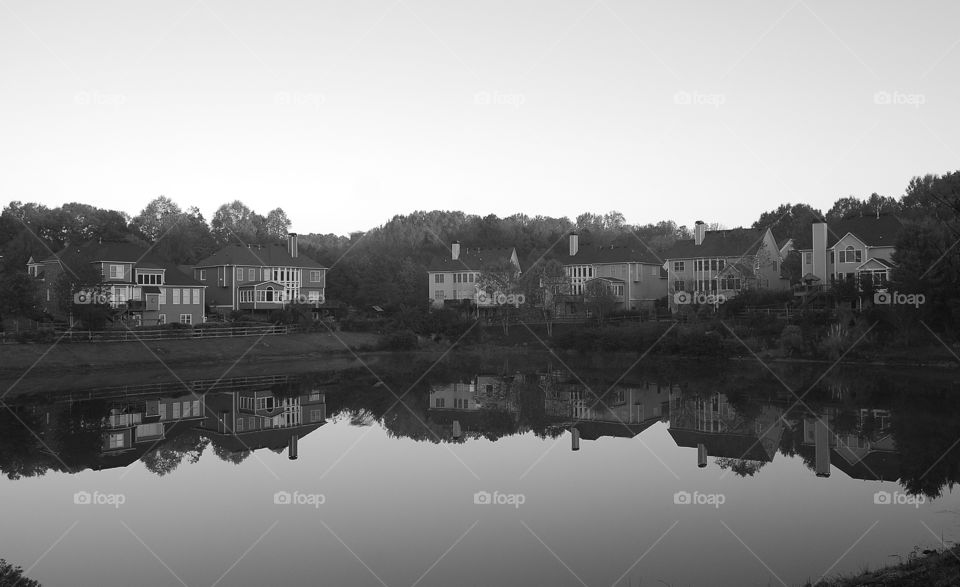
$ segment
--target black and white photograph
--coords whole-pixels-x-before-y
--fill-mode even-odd
[[[675,2],[616,0],[172,0],[0,1],[0,587],[513,587],[864,587],[960,586],[960,412],[960,3],[949,0],[679,0]]]

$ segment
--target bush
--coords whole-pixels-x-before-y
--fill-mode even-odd
[[[802,328],[796,325],[787,325],[782,331],[780,337],[780,347],[786,356],[791,356],[798,352],[802,352],[804,344]]]
[[[402,330],[381,337],[379,347],[385,350],[397,351],[412,350],[419,347],[419,338],[417,334],[410,330]]]

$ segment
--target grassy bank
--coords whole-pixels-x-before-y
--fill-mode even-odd
[[[927,551],[900,564],[873,571],[865,571],[857,575],[826,580],[816,583],[816,587],[875,587],[888,586],[911,587],[943,587],[960,585],[960,545],[950,549],[941,551]]]
[[[371,333],[352,333],[342,332],[335,337],[329,333],[296,334],[271,336],[206,339],[190,339],[136,342],[49,344],[16,344],[0,346],[0,378],[16,378],[35,365],[32,375],[69,374],[86,374],[115,369],[129,373],[132,369],[197,366],[208,370],[212,366],[222,364],[226,367],[239,360],[243,365],[282,361],[290,362],[317,359],[347,358],[351,356],[344,343],[354,349],[370,349],[378,344],[379,336]]]

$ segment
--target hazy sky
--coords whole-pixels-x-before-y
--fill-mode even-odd
[[[252,2],[234,0],[39,2],[0,0],[0,204],[16,199],[55,205],[75,200],[136,214],[153,197],[164,193],[185,207],[197,205],[208,219],[219,204],[238,198],[262,214],[281,205],[301,232],[345,232],[379,225],[395,214],[421,209],[461,209],[470,213],[567,215],[620,209],[633,224],[669,218],[688,225],[698,218],[737,227],[781,203],[803,201],[826,210],[840,195],[900,195],[912,175],[960,169],[960,31],[958,2],[703,1],[642,3],[622,0],[452,2],[448,0]]]

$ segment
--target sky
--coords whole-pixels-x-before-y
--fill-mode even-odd
[[[417,0],[252,2],[244,0],[58,3],[0,0],[0,205],[15,200],[53,205],[77,201],[136,214],[155,196],[166,195],[184,207],[197,206],[208,220],[219,205],[238,198],[262,215],[279,205],[290,215],[295,232],[344,234],[380,225],[396,214],[437,208],[475,214],[569,216],[620,210],[635,225],[669,218],[687,226],[700,219],[730,227],[751,224],[762,213],[786,202],[806,202],[825,212],[839,196],[900,195],[912,176],[960,169],[960,77],[960,3],[796,0],[645,2],[618,0],[485,1]]]

